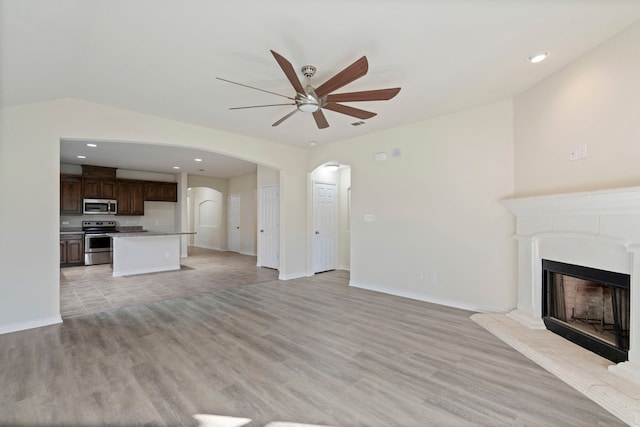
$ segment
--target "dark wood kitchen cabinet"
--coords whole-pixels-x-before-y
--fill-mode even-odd
[[[83,181],[82,190],[83,198],[100,199],[116,199],[117,191],[116,172],[116,168],[103,167],[87,165],[82,165],[82,175]]]
[[[61,267],[65,266],[84,265],[84,235],[80,233],[78,234],[60,234],[60,265]]]
[[[116,189],[117,187],[116,180],[93,178],[83,178],[83,198],[96,199],[116,199]]]
[[[64,175],[60,175],[60,214],[69,215],[82,215],[82,180],[80,176],[70,175]]]
[[[118,180],[117,192],[118,210],[118,215],[144,216],[144,208],[145,182],[132,180]]]
[[[177,202],[177,183],[165,182],[147,182],[145,186],[145,201],[151,201]]]

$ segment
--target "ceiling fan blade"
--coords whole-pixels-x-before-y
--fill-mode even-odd
[[[304,94],[306,93],[291,63],[286,59],[275,51],[271,50],[271,52],[297,93]]]
[[[323,108],[347,115],[355,117],[361,119],[368,119],[373,117],[377,115],[377,113],[367,111],[340,104],[334,103],[327,103]]]
[[[253,106],[235,107],[230,107],[229,110],[234,110],[245,109],[256,108],[267,107],[278,106],[297,105],[294,103],[285,103],[281,104],[277,104],[257,105]]]
[[[277,126],[290,117],[295,114],[298,110],[296,109],[294,110],[283,117],[271,125],[273,127]]]
[[[288,99],[295,100],[295,98],[288,96],[280,94],[266,90],[255,87],[240,83],[228,80],[222,78],[216,77],[216,79],[230,83],[253,89],[264,92],[279,96],[284,97]]]
[[[338,94],[331,94],[327,95],[326,102],[348,102],[371,101],[377,101],[390,100],[398,94],[401,88],[390,88],[386,89],[382,89]]]
[[[318,128],[321,129],[328,128],[329,126],[328,122],[321,109],[316,110],[318,111],[313,112],[313,116],[317,125]]]
[[[317,88],[315,90],[317,96],[321,98],[330,93],[365,75],[368,70],[368,62],[366,56],[363,56],[352,64],[334,76]]]

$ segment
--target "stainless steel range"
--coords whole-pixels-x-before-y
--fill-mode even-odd
[[[112,238],[105,233],[117,233],[117,223],[114,221],[82,221],[82,229],[85,234],[84,240],[85,256],[85,265],[108,264],[112,263]]]

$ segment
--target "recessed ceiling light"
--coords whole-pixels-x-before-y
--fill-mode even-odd
[[[178,166],[173,166],[173,169],[180,169],[180,167]]]
[[[310,141],[309,144],[311,146],[316,146],[317,144],[317,142],[315,141]]]
[[[195,158],[194,161],[198,162],[202,162],[202,159],[200,158]]]
[[[542,51],[533,54],[528,57],[528,60],[532,63],[538,63],[546,59],[550,54],[550,52],[546,51]]]
[[[80,159],[86,159],[86,156],[82,155],[77,155],[77,158]]]
[[[90,143],[85,144],[89,147],[97,147],[97,144],[91,143]]]

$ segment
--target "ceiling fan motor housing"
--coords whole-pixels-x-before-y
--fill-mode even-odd
[[[314,66],[310,65],[304,65],[301,70],[303,75],[308,78],[312,77],[314,76],[316,72],[316,68]]]

